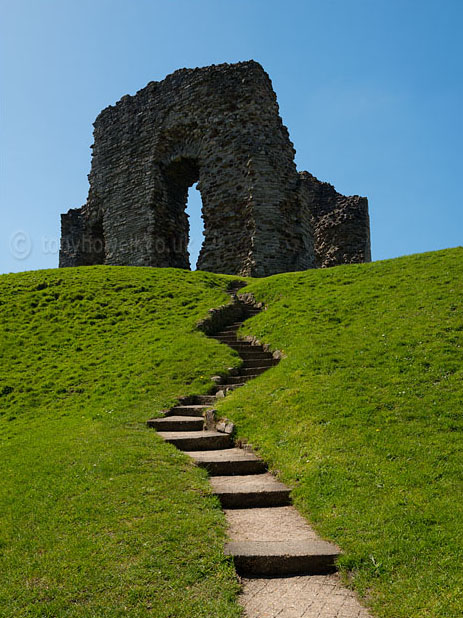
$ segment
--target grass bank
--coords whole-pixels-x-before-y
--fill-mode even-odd
[[[246,323],[242,330],[285,352],[287,356],[279,365],[242,388],[220,405],[220,412],[237,422],[239,436],[249,440],[292,487],[296,505],[314,523],[322,535],[339,543],[346,554],[340,562],[352,585],[367,598],[377,616],[391,618],[454,618],[463,615],[463,490],[463,250],[459,248],[376,263],[280,275],[252,282],[248,289],[269,309]]]
[[[145,428],[144,421],[182,395],[208,391],[210,376],[238,362],[234,353],[194,330],[196,321],[207,314],[208,309],[228,301],[225,289],[230,277],[168,269],[92,267],[0,276],[0,609],[1,617],[144,617],[239,616],[235,599],[237,588],[233,568],[223,556],[224,520],[217,499],[212,495],[204,473],[190,464],[182,454]]]

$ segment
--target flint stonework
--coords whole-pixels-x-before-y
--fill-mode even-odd
[[[277,273],[370,260],[370,242],[367,198],[346,197],[337,193],[331,185],[319,181],[307,172],[298,173],[294,161],[295,151],[280,117],[276,98],[269,76],[257,62],[215,65],[203,68],[178,70],[160,82],[152,82],[133,96],[124,96],[118,103],[103,110],[94,122],[94,139],[89,194],[86,204],[61,216],[62,231],[59,267],[98,264],[190,268],[188,249],[189,226],[185,210],[189,187],[197,182],[203,203],[204,241],[197,264],[198,269],[221,273],[261,277]]]

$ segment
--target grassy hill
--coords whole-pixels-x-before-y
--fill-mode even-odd
[[[342,564],[354,586],[368,598],[377,616],[392,618],[432,617],[453,618],[463,615],[463,331],[463,248],[362,265],[280,275],[252,282],[248,288],[269,310],[246,323],[242,331],[283,350],[288,357],[272,370],[246,385],[219,407],[221,412],[237,422],[239,436],[248,439],[294,489],[295,504],[327,538],[337,541],[345,552]]]
[[[237,589],[233,568],[223,557],[224,527],[223,515],[202,471],[191,466],[185,457],[145,427],[145,419],[173,403],[177,396],[208,391],[210,376],[239,362],[230,350],[194,331],[195,322],[206,315],[209,308],[229,301],[224,291],[231,278],[168,269],[93,267],[24,273],[0,277],[0,609],[1,618],[28,616],[72,617],[161,616],[239,616],[234,599]]]
[[[157,616],[238,616],[236,580],[230,563],[223,557],[224,519],[202,471],[144,427],[145,419],[173,403],[178,396],[208,391],[209,377],[239,362],[234,352],[194,330],[195,322],[228,298],[224,292],[231,277],[175,270],[122,267],[89,267],[0,276],[0,616]],[[250,441],[294,489],[295,502],[325,537],[338,541],[345,553],[341,564],[352,585],[367,596],[377,616],[392,618],[453,618],[463,613],[462,539],[463,503],[462,429],[463,249],[456,249],[370,264],[280,275],[250,282],[249,289],[270,308],[248,322],[243,330],[284,351],[287,357],[277,366],[222,401],[219,411],[237,422],[239,436]]]

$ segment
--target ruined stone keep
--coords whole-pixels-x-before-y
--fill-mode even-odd
[[[124,96],[118,103],[103,110],[94,122],[94,140],[88,200],[82,208],[71,210],[61,218],[62,229],[60,267],[100,264],[190,268],[188,249],[189,224],[185,209],[189,187],[197,181],[203,204],[204,240],[197,264],[198,269],[214,272],[261,277],[283,272],[370,260],[370,237],[367,199],[359,196],[345,197],[307,172],[297,173],[294,161],[295,151],[280,117],[276,97],[269,77],[257,62],[215,65],[203,68],[178,70],[160,82],[151,82],[134,96]]]

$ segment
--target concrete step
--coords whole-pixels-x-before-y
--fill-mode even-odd
[[[250,541],[294,541],[298,540],[307,541],[320,540],[309,524],[292,505],[283,507],[237,509],[225,510],[228,527],[228,533],[230,540],[235,542]]]
[[[221,343],[223,343],[227,344],[231,342],[232,343],[238,343],[239,341],[235,335],[219,335],[212,337]]]
[[[245,360],[252,360],[269,359],[273,360],[273,356],[270,352],[266,352],[261,349],[255,346],[253,347],[244,349],[240,352],[240,356]]]
[[[226,392],[235,390],[245,385],[245,384],[244,380],[243,382],[235,384],[229,384],[231,383],[217,385],[216,390],[217,394],[221,391],[225,391]]]
[[[172,407],[167,413],[166,411],[166,416],[176,416],[203,417],[203,412],[207,409],[208,405],[195,404],[190,405],[181,405]]]
[[[245,375],[233,376],[229,376],[225,378],[227,384],[241,384],[255,377],[257,377],[257,374],[247,374]]]
[[[172,416],[174,415],[161,418],[150,419],[147,421],[147,425],[154,428],[159,431],[202,431],[204,424],[203,418],[184,416]]]
[[[223,334],[234,333],[242,326],[243,322],[237,322],[223,328],[219,331],[215,333],[215,335],[219,335]]]
[[[246,376],[250,376],[255,377],[263,373],[272,367],[274,365],[268,365],[266,366],[260,366],[244,367],[240,367],[240,374]]]
[[[256,352],[261,351],[257,346],[252,346],[251,343],[245,342],[227,342],[227,344],[239,353],[244,352],[252,351]]]
[[[254,367],[259,368],[270,368],[276,365],[279,362],[275,359],[265,357],[267,358],[245,359],[239,370],[245,369],[249,369]]]
[[[339,554],[339,550],[332,544],[320,540],[304,541],[299,540],[295,541],[248,541],[227,543],[225,547],[225,553],[233,557],[236,569],[239,573],[257,575],[290,575],[303,574],[310,575],[331,573],[335,570],[335,561]]]
[[[211,484],[221,503],[224,508],[242,508],[287,506],[290,502],[290,489],[285,485],[277,480],[269,473],[255,475],[219,476],[211,478]]]
[[[216,450],[230,448],[232,445],[231,437],[227,434],[215,431],[193,431],[189,432],[158,432],[158,435],[168,442],[176,446],[179,450],[186,451],[193,451]]]
[[[192,404],[195,405],[199,405],[207,407],[213,406],[216,401],[216,399],[215,395],[197,395],[193,397]]]
[[[264,462],[255,455],[239,448],[229,448],[221,450],[188,452],[187,454],[192,457],[197,465],[206,469],[211,476],[260,474],[266,472],[266,466]]]
[[[239,341],[228,343],[229,345],[238,351],[241,350],[244,352],[251,352],[255,354],[268,354],[264,350],[262,346],[253,344],[244,340],[237,340]]]

